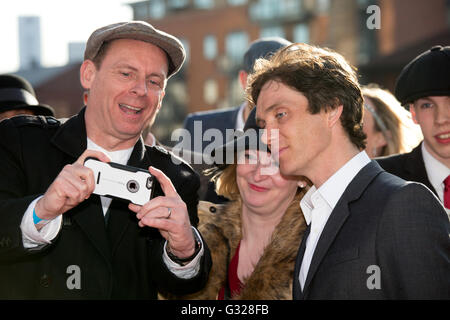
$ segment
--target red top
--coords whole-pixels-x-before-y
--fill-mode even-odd
[[[238,277],[238,266],[239,258],[240,242],[239,242],[234,255],[231,260],[230,263],[228,270],[228,284],[230,291],[231,298],[239,294],[244,285],[241,282]],[[224,285],[220,290],[218,296],[218,300],[224,300],[225,289]]]

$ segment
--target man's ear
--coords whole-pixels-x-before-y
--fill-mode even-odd
[[[156,114],[157,114],[162,106],[163,97],[165,96],[165,90],[163,90],[160,96],[158,105],[156,110]]]
[[[94,63],[90,60],[85,60],[82,64],[80,68],[80,82],[84,89],[89,90],[91,87],[96,74],[96,68]]]
[[[339,120],[343,110],[343,106],[341,105],[338,106],[332,109],[330,108],[327,113],[328,123],[328,125],[330,128],[334,126]]]
[[[414,104],[410,103],[409,105],[409,109],[412,117],[412,119],[415,124],[419,124],[419,123],[416,116],[416,112]]]
[[[239,81],[243,90],[245,90],[247,85],[247,83],[248,73],[246,71],[242,70],[240,70],[239,73]]]

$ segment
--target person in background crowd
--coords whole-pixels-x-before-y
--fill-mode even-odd
[[[157,289],[182,294],[198,291],[206,282],[211,264],[209,251],[195,227],[198,221],[197,213],[199,178],[186,163],[173,164],[171,155],[160,147],[145,147],[141,134],[144,128],[153,121],[162,104],[167,80],[180,69],[185,58],[185,51],[179,40],[145,22],[134,21],[111,24],[95,30],[87,41],[84,60],[80,69],[81,85],[89,92],[86,96],[86,106],[77,114],[63,123],[51,117],[22,116],[4,120],[0,123],[0,223],[0,297],[4,299],[157,299]],[[82,165],[88,156],[148,170],[154,177],[154,197],[142,206],[93,194],[97,178],[90,169]]]
[[[261,130],[256,126],[255,115],[256,109],[253,109],[246,122],[243,136],[216,149],[213,155],[216,163],[224,163],[228,154],[233,155],[228,159],[234,159],[234,163],[217,165],[214,176],[217,186],[218,193],[224,195],[231,200],[227,204],[217,205],[207,202],[201,201],[199,205],[199,229],[211,250],[213,263],[208,282],[204,289],[195,294],[177,298],[188,299],[220,299],[269,300],[292,299],[292,280],[297,250],[306,227],[305,221],[298,203],[307,190],[298,187],[299,181],[306,186],[306,179],[298,179],[281,175],[276,165],[271,158],[266,146],[259,141],[249,138],[253,133],[253,137],[260,137]]]
[[[449,78],[450,70],[450,46],[436,46],[419,55],[404,67],[396,82],[395,95],[400,102],[408,107],[415,123],[419,124],[423,135],[423,142],[409,153],[378,159],[378,163],[387,171],[404,179],[422,183],[435,193],[443,204],[450,219],[450,82]]]
[[[52,107],[44,104],[39,104],[34,90],[31,84],[25,79],[19,76],[10,74],[0,75],[0,120],[18,115],[25,114],[33,115],[54,116],[54,111]]]
[[[355,71],[341,55],[329,49],[302,44],[294,44],[277,52],[270,60],[258,60],[249,81],[249,100],[255,105],[258,125],[267,130],[262,139],[279,161],[280,173],[287,176],[306,176],[314,184],[303,197],[300,204],[308,226],[299,249],[293,280],[294,284],[293,294],[295,299],[450,299],[450,225],[442,205],[428,189],[419,183],[409,182],[384,171],[374,160],[370,160],[365,151],[365,135],[362,128],[363,98]]]
[[[367,86],[363,86],[362,89],[365,110],[363,118],[363,130],[367,137],[366,151],[369,157],[372,158],[408,152],[412,150],[423,138],[419,128],[414,123],[409,112],[404,108],[400,104],[390,92],[372,84]]]

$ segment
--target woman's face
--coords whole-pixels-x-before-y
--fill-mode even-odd
[[[236,178],[238,187],[244,204],[248,207],[255,211],[261,210],[266,211],[270,211],[276,209],[279,205],[285,201],[292,201],[298,188],[297,181],[294,179],[287,178],[281,175],[278,167],[273,161],[270,154],[264,151],[251,150],[247,150],[238,157],[238,162],[236,170]]]

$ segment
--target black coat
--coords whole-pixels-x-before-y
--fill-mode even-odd
[[[63,215],[62,229],[51,244],[30,250],[23,247],[20,225],[24,212],[32,200],[43,194],[65,165],[73,163],[86,148],[87,141],[83,110],[63,124],[54,118],[36,117],[17,117],[0,122],[0,298],[15,299],[105,299],[114,298],[137,299],[156,299],[158,289],[181,293],[191,292],[202,288],[207,279],[211,263],[209,251],[205,243],[205,253],[201,261],[201,269],[197,276],[189,280],[180,279],[169,271],[162,260],[163,245],[165,241],[158,230],[148,227],[140,228],[134,213],[128,210],[126,201],[113,200],[109,209],[110,217],[106,226],[99,196],[94,195]],[[170,154],[162,148],[144,146],[141,138],[135,146],[128,164],[146,169],[151,165],[161,170],[169,177],[186,204],[190,215],[191,222],[194,226],[198,223],[197,212],[199,178],[187,164],[173,165]],[[70,276],[74,275],[74,265],[80,272],[81,288],[69,289]],[[160,185],[156,183],[155,196],[163,194]]]
[[[414,148],[411,152],[403,154],[399,154],[376,159],[376,160],[384,170],[401,178],[408,181],[413,181],[421,183],[428,187],[431,191],[437,195],[436,191],[431,184],[428,178],[422,154],[421,145],[423,144],[419,144],[416,148]]]

